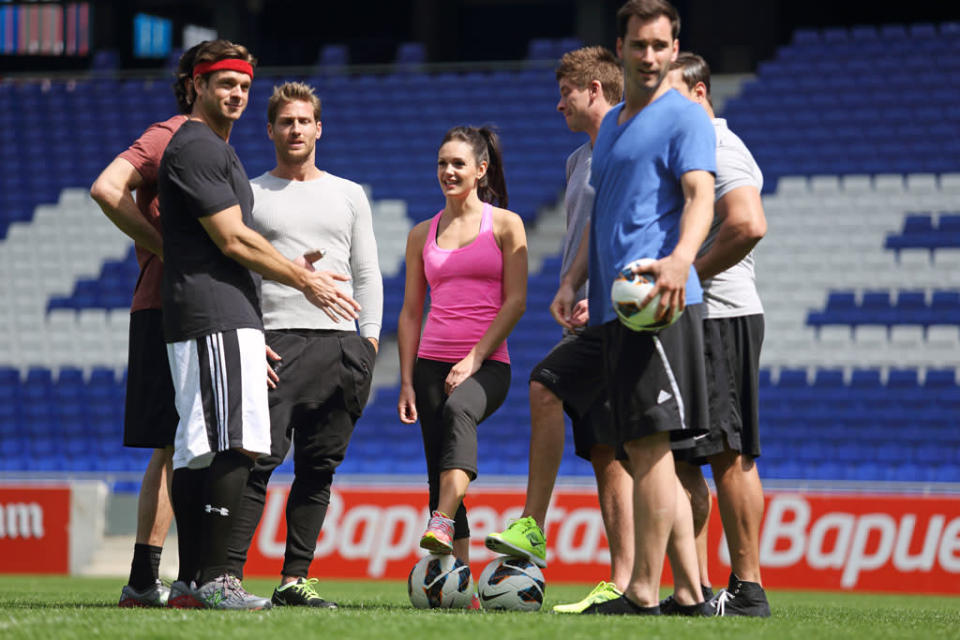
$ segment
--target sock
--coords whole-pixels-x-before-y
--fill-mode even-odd
[[[219,576],[229,572],[228,546],[233,527],[235,514],[254,462],[249,457],[235,450],[217,452],[209,468],[203,502],[203,510],[200,517],[202,523],[200,585],[208,582]]]
[[[159,569],[162,547],[145,544],[135,543],[134,551],[128,583],[131,587],[138,591],[142,591],[155,584],[159,576]]]
[[[228,573],[242,579],[247,554],[264,509],[268,483],[272,470],[263,471],[255,467],[250,473],[241,498],[238,504],[232,532],[227,546],[229,566]],[[313,551],[311,548],[311,559]]]
[[[174,471],[172,479],[172,494],[171,498],[178,534],[179,570],[177,579],[189,585],[191,581],[197,580],[200,561],[199,546],[202,528],[200,516],[201,516],[203,488],[208,469],[195,469],[181,468]]]

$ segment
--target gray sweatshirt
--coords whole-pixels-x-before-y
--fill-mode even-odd
[[[355,299],[362,306],[358,322],[360,336],[379,339],[383,308],[383,284],[378,262],[370,205],[360,185],[327,173],[308,181],[289,181],[265,173],[250,181],[254,195],[253,228],[262,234],[285,258],[294,259],[311,249],[324,249],[325,257],[313,265],[318,270],[328,270],[349,276],[352,280],[337,283],[341,290]],[[337,323],[308,301],[296,289],[265,279],[262,284],[262,308],[265,329],[326,329],[357,330],[355,324],[344,320]]]

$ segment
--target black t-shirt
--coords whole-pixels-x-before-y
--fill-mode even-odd
[[[253,196],[247,176],[233,149],[204,123],[192,120],[185,123],[171,139],[163,155],[158,177],[159,204],[162,215],[164,254],[164,274],[162,292],[165,341],[177,342],[222,331],[241,328],[263,329],[259,294],[260,276],[223,254],[198,220],[236,205],[240,206],[243,222],[250,226]]]

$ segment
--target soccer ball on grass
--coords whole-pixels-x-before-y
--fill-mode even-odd
[[[420,609],[437,608],[469,609],[472,605],[474,596],[474,585],[469,566],[452,555],[429,554],[418,561],[411,571],[408,578],[408,595],[413,606]]]
[[[481,573],[478,583],[480,601],[484,609],[495,610],[534,611],[539,610],[542,606],[545,588],[545,583],[541,570],[527,559],[507,556],[499,556],[489,563]]]

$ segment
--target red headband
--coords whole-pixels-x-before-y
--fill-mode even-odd
[[[193,70],[193,78],[215,71],[222,70],[231,70],[246,74],[253,78],[253,68],[251,64],[241,59],[229,58],[213,62],[205,62],[197,64]]]

